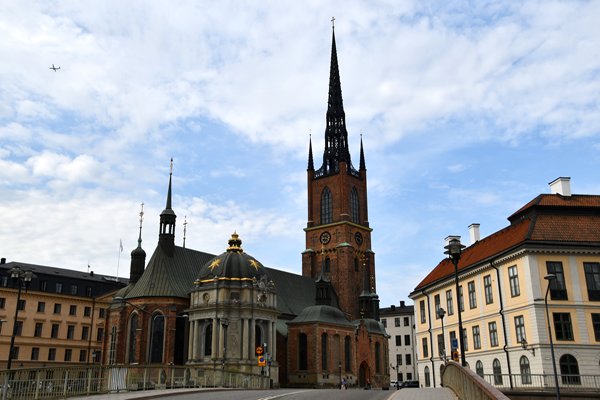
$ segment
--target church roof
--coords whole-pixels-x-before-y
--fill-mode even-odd
[[[214,255],[186,248],[175,246],[173,257],[169,256],[160,244],[158,244],[144,272],[131,291],[127,294],[126,298],[153,297],[173,297],[188,298],[190,290],[200,268],[204,264],[214,257]]]
[[[315,305],[315,283],[311,278],[280,270],[271,268],[266,268],[268,275],[275,284],[275,290],[277,294],[277,309],[285,318],[285,315],[299,315],[304,308]]]
[[[316,305],[314,306],[307,307],[295,318],[288,324],[292,324],[311,323],[315,322],[320,323],[340,325],[350,327],[354,326],[345,316],[343,312],[338,308],[326,305]]]
[[[177,246],[173,257],[168,256],[158,244],[142,276],[136,284],[129,286],[116,295],[128,299],[143,297],[173,297],[188,298],[194,282],[199,275],[201,268],[214,259],[216,255]],[[277,295],[277,310],[284,316],[297,316],[304,308],[314,305],[315,293],[315,282],[310,278],[273,268],[263,267],[269,278],[274,282]]]
[[[360,322],[364,323],[364,324],[366,328],[369,333],[376,333],[380,334],[387,335],[387,334],[384,327],[382,323],[374,319],[369,318],[365,318],[365,319],[356,320],[352,322],[353,325],[357,327],[362,323]]]
[[[201,284],[209,282],[222,281],[232,281],[237,283],[258,279],[265,275],[268,275],[264,267],[260,262],[250,255],[244,252],[241,246],[242,242],[237,233],[234,233],[229,241],[229,246],[225,252],[215,257],[203,265],[197,277],[196,283]]]

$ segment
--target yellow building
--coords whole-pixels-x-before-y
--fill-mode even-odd
[[[600,195],[571,195],[570,178],[559,178],[550,184],[552,193],[539,195],[508,218],[511,225],[479,240],[479,224],[470,226],[472,244],[463,250],[458,265],[465,353],[468,366],[494,385],[505,388],[553,385],[553,369],[545,302],[546,293],[560,386],[592,385],[585,380],[600,376]],[[458,310],[454,266],[450,259],[444,259],[423,280],[410,295],[414,301],[419,376],[422,386],[440,386],[440,366],[446,354],[450,356],[452,348],[458,347]],[[437,311],[442,308],[445,314],[441,319]],[[556,279],[544,279],[552,274]]]
[[[97,274],[30,264],[8,262],[2,257],[0,264],[0,369],[7,368],[11,338],[15,332],[12,362],[12,368],[29,368],[53,365],[73,365],[100,362],[102,343],[104,339],[106,310],[111,302],[114,291],[124,286],[124,282],[111,277]],[[11,271],[16,267],[23,273],[30,271],[33,275],[27,291],[23,286],[17,303],[19,281],[11,280]],[[17,305],[19,307],[15,331],[15,314]]]

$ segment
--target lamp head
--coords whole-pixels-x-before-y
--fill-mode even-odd
[[[450,258],[455,259],[459,259],[462,251],[466,246],[462,245],[459,238],[456,236],[452,237],[450,237],[450,241],[449,239],[448,244],[443,248],[447,250],[443,253],[449,255]]]
[[[439,318],[442,319],[443,319],[446,313],[446,311],[442,308],[440,307],[437,312]]]

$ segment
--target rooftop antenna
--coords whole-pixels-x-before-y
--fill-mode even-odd
[[[141,233],[142,235],[142,226],[144,213],[143,208],[144,210],[144,202],[142,202],[141,205],[141,210],[139,214],[139,221],[140,223],[139,230],[138,247],[141,247],[142,238]]]
[[[184,216],[184,220],[183,227],[184,225],[183,240],[183,248],[185,248],[186,237],[187,223],[187,216]]]

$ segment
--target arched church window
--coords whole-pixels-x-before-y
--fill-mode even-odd
[[[137,362],[136,353],[137,334],[138,322],[138,313],[133,313],[130,318],[129,324],[128,337],[128,353],[127,362],[131,364]]]
[[[351,372],[351,340],[350,336],[346,336],[344,342],[344,347],[345,367],[345,371],[350,372]]]
[[[328,345],[327,347],[328,339],[328,335],[324,332],[321,336],[321,363],[321,367],[322,371],[327,371],[328,367]]]
[[[301,370],[306,370],[308,362],[307,335],[303,333],[299,333],[298,339],[299,345],[298,344],[299,358],[298,369]]]
[[[424,369],[425,385],[425,387],[429,387],[431,386],[431,382],[430,371],[428,366],[427,365]]]
[[[328,256],[325,260],[324,267],[324,273],[330,273],[331,265],[331,261],[329,257]]]
[[[381,347],[379,342],[376,342],[375,345],[375,367],[376,373],[381,373]]]
[[[351,193],[350,199],[351,213],[351,221],[355,223],[360,223],[360,217],[359,198],[358,193],[355,187],[353,187]]]
[[[212,344],[213,328],[212,323],[209,322],[206,327],[205,329],[204,336],[204,356],[211,356],[212,354]]]
[[[162,363],[163,359],[164,345],[165,319],[164,315],[158,313],[153,316],[151,322],[150,349],[150,363]]]
[[[332,197],[331,192],[328,187],[325,187],[321,195],[321,224],[328,224],[332,222]]]
[[[355,272],[358,272],[359,270],[359,262],[358,258],[355,257],[354,262],[354,268]]]
[[[115,364],[116,362],[116,355],[117,333],[117,328],[118,327],[114,326],[111,328],[110,337],[110,343],[108,357],[108,361],[109,365]]]

